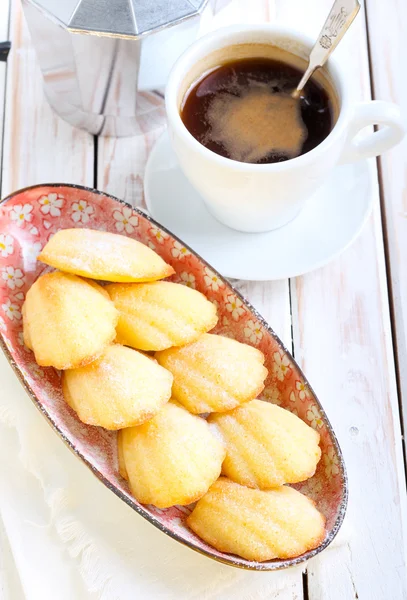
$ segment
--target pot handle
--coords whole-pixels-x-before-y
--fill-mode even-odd
[[[11,48],[11,42],[7,41],[5,42],[0,42],[0,62],[6,62],[7,60],[8,55]]]

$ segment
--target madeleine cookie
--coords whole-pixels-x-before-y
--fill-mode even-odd
[[[85,280],[74,275],[57,271],[40,276],[27,293],[23,311],[24,338],[26,345],[34,351],[36,362],[41,366],[52,366],[58,369],[69,369],[83,366],[96,359],[113,340],[115,336],[115,330],[119,314],[103,289],[94,282],[89,283]]]
[[[154,505],[159,508],[165,508],[174,505],[187,505],[203,496],[214,481],[218,478],[225,453],[223,445],[212,433],[208,424],[204,419],[192,415],[176,404],[169,402],[152,419],[140,426],[123,429],[119,437],[120,472],[127,476],[133,494],[139,502]]]
[[[197,291],[181,284],[160,281],[160,282],[136,284],[111,284],[105,287],[120,314],[117,330],[117,342],[143,350],[160,350],[175,346],[182,346],[195,340],[202,334],[213,328],[217,322],[217,313],[215,305],[208,301],[204,295]]]
[[[159,363],[170,371],[174,375],[173,392],[173,397],[192,413],[199,414],[210,412],[222,412],[230,410],[243,403],[255,398],[264,389],[264,381],[267,375],[267,369],[263,366],[264,356],[260,351],[248,345],[240,343],[232,339],[212,334],[204,334],[195,342],[181,348],[173,348],[156,353],[156,357]]]
[[[58,231],[48,242],[38,256],[38,260],[55,268],[71,273],[94,279],[118,282],[153,281],[167,277],[174,273],[173,268],[169,265],[156,253],[145,245],[129,237],[102,231],[77,228],[79,229],[67,229]]]
[[[215,425],[226,445],[227,453],[221,472],[235,482],[254,488],[265,489],[306,480],[314,474],[321,455],[319,444],[319,434],[291,412],[270,403],[259,400],[253,400],[227,413],[210,415],[209,421]]]
[[[171,397],[172,375],[153,360],[131,348],[114,344],[109,346],[98,359],[84,367],[64,371],[62,383],[64,396],[67,402],[76,413],[82,422],[114,430],[141,424],[153,417]]]
[[[285,486],[266,491],[254,490],[230,481],[225,478],[220,478],[199,501],[187,520],[187,525],[200,537],[219,551],[238,555],[248,560],[261,562],[278,558],[284,559],[296,557],[318,546],[325,537],[325,519],[310,499],[292,488]]]

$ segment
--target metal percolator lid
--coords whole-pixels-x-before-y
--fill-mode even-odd
[[[55,0],[27,0],[42,9],[68,29],[80,33],[136,38],[178,23],[200,13],[208,1],[206,0]]]

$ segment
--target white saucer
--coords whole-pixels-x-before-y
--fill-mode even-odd
[[[297,276],[322,266],[337,256],[356,239],[371,212],[373,196],[371,186],[371,163],[365,160],[336,168],[325,185],[311,198],[298,216],[286,226],[268,233],[244,233],[233,230],[221,224],[207,211],[201,198],[181,171],[170,143],[169,134],[165,132],[156,143],[148,159],[145,175],[145,197],[148,210],[153,218],[181,239],[226,277],[251,280],[274,280]]]

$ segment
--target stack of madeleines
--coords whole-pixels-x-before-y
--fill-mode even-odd
[[[118,431],[118,452],[120,473],[129,483],[132,493],[138,501],[161,508],[198,502],[186,522],[195,533],[218,550],[256,561],[294,557],[318,546],[325,536],[325,520],[311,500],[286,484],[301,482],[313,475],[320,457],[319,434],[293,414],[275,405],[256,399],[263,389],[267,371],[262,353],[257,349],[228,338],[208,333],[217,323],[216,307],[201,293],[183,285],[161,280],[175,273],[153,250],[135,240],[119,235],[87,229],[66,229],[54,234],[37,259],[57,270],[41,275],[28,291],[23,308],[24,342],[34,353],[37,364],[62,370],[62,387],[66,401],[84,423]],[[102,286],[93,280],[110,282]]]

